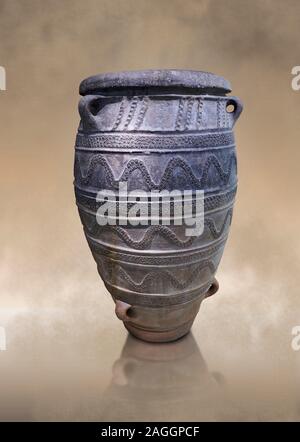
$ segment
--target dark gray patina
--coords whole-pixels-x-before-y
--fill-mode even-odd
[[[116,304],[116,313],[131,333],[145,340],[154,341],[166,341],[173,340],[187,333],[191,326],[203,299],[217,291],[218,285],[214,276],[221,258],[229,230],[237,184],[235,147],[232,129],[243,107],[237,98],[225,96],[231,89],[229,83],[221,77],[206,72],[171,70],[150,70],[146,71],[104,74],[86,79],[80,85],[81,98],[79,108],[81,118],[76,142],[75,165],[75,188],[77,204],[87,239],[101,275]],[[205,232],[199,237],[186,237],[185,226],[168,225],[108,226],[100,227],[96,221],[96,211],[101,203],[96,201],[96,193],[102,189],[117,191],[120,181],[127,183],[129,191],[174,190],[205,190]],[[117,216],[121,207],[119,202]]]
[[[107,73],[89,77],[80,83],[80,94],[84,95],[92,93],[102,92],[114,89],[127,88],[149,88],[153,87],[164,88],[170,87],[178,89],[178,88],[191,89],[196,93],[202,90],[211,90],[222,94],[231,92],[231,87],[229,82],[225,79],[212,73],[200,71],[184,70],[175,70],[157,70],[131,71]]]

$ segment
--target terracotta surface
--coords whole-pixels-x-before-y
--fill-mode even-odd
[[[300,250],[299,227],[300,93],[291,89],[291,68],[299,63],[299,1],[203,1],[153,0],[125,1],[74,0],[44,2],[8,0],[0,4],[0,65],[7,67],[7,91],[0,91],[1,165],[0,184],[1,208],[0,227],[1,259],[0,282],[0,326],[6,329],[6,351],[0,351],[0,420],[98,420],[110,418],[134,420],[160,419],[181,420],[300,420],[300,352],[292,349],[292,328],[300,324],[299,271]],[[146,348],[140,346],[122,355],[127,336],[122,323],[114,317],[114,305],[99,278],[94,262],[85,240],[75,204],[72,173],[74,138],[78,123],[76,90],[81,79],[95,72],[146,69],[154,66],[199,69],[216,72],[230,80],[235,94],[242,97],[245,107],[244,114],[236,126],[235,135],[238,148],[239,184],[230,235],[218,270],[219,292],[203,302],[192,329],[197,348],[193,354],[184,353],[180,363],[164,362],[166,350],[155,353],[158,365],[145,356]],[[143,394],[146,376],[153,385],[156,408],[151,407]],[[186,397],[190,391],[189,380],[193,381],[197,406]],[[160,386],[165,382],[174,392],[174,397]],[[178,396],[180,406],[174,411]]]
[[[153,342],[166,342],[178,339],[189,331],[203,299],[217,291],[218,287],[213,281],[228,237],[237,186],[237,162],[233,129],[244,107],[238,98],[226,95],[230,90],[230,83],[223,78],[207,72],[183,70],[152,70],[100,74],[82,81],[80,85],[81,98],[79,104],[80,122],[75,144],[74,185],[77,205],[87,241],[97,265],[98,271],[115,302],[117,317],[123,321],[127,330],[138,338]],[[139,195],[140,215],[146,221],[136,223],[132,211],[134,204],[126,200],[132,195]],[[183,207],[181,194],[187,191],[192,192],[189,198],[191,215],[182,221],[182,213],[187,214],[187,206]],[[164,203],[157,207],[157,214],[152,214],[155,205],[154,192],[166,192]],[[195,229],[203,221],[203,228],[192,235],[186,232],[191,228]],[[126,197],[120,195],[126,185]],[[178,191],[177,200],[171,195]],[[113,210],[107,212],[108,203]]]

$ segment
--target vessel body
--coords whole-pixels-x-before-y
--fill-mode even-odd
[[[157,342],[174,340],[188,332],[204,298],[214,293],[218,288],[215,276],[229,232],[237,186],[237,163],[233,127],[242,109],[241,101],[228,95],[231,86],[221,77],[202,72],[169,70],[114,73],[91,77],[81,83],[79,110],[81,119],[76,140],[74,173],[76,201],[86,237],[101,277],[116,304],[116,313],[131,333],[142,339]],[[203,227],[200,235],[187,236],[187,224],[175,222],[178,216],[176,192],[189,192],[192,208],[197,207],[197,198],[201,199],[203,211]],[[137,197],[147,206],[148,218],[139,224],[132,222],[133,207]],[[153,195],[167,192],[170,212],[164,212],[162,207],[153,215]],[[112,220],[105,224],[100,220],[108,201],[115,204]],[[132,199],[123,199],[120,189],[126,190]],[[175,191],[175,197],[169,194]]]

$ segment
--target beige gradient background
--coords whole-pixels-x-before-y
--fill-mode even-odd
[[[0,0],[0,64],[6,68],[7,90],[0,93],[1,204],[0,227],[0,325],[6,329],[7,351],[0,351],[0,420],[249,420],[300,420],[300,352],[291,350],[292,328],[300,323],[299,270],[300,93],[291,89],[291,68],[300,64],[300,3],[296,0],[75,0],[29,1]],[[147,68],[177,68],[207,70],[230,79],[234,94],[242,98],[246,107],[236,127],[239,171],[239,188],[231,232],[217,276],[221,287],[218,295],[204,302],[187,343],[155,348],[129,340],[121,356],[127,335],[121,323],[115,318],[111,299],[98,275],[83,234],[73,195],[73,149],[78,120],[78,83],[87,76],[101,72]]]

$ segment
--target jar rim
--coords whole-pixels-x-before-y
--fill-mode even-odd
[[[188,89],[199,93],[224,94],[231,92],[231,85],[226,79],[210,72],[191,70],[169,69],[162,69],[156,70],[148,69],[150,70],[127,71],[104,73],[89,77],[83,80],[80,84],[79,93],[83,95],[120,90],[131,88],[141,88],[178,89]]]

